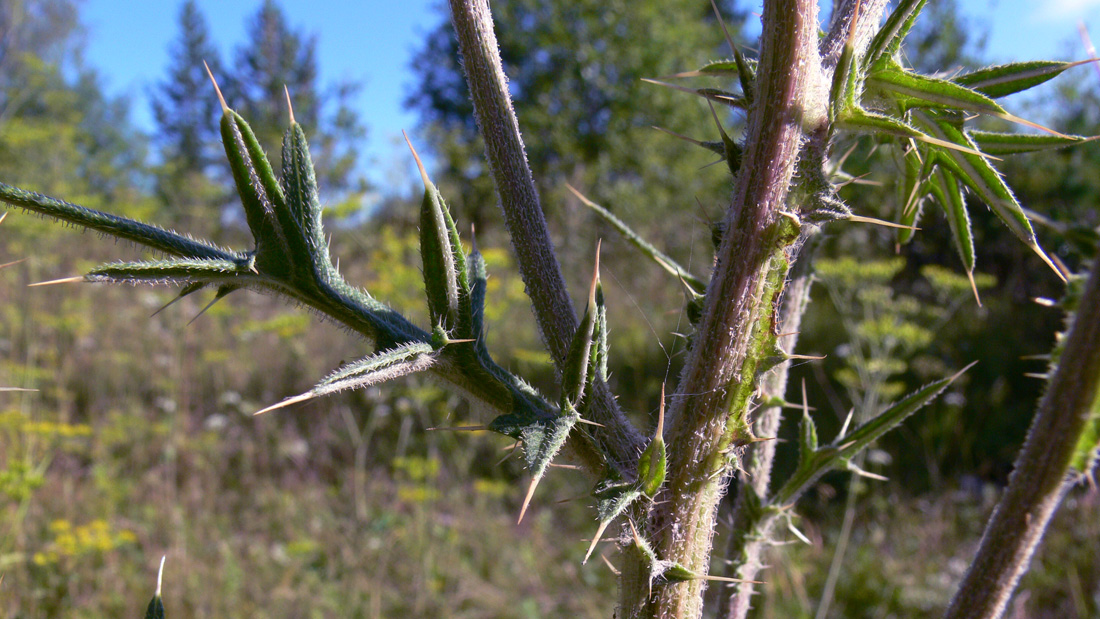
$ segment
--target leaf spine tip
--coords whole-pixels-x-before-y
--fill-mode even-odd
[[[34,287],[54,285],[59,284],[74,283],[86,281],[85,276],[73,276],[75,277],[70,277],[52,280],[29,284],[28,287]]]
[[[587,563],[602,535],[610,523],[610,519],[600,523],[596,532],[591,541],[590,545],[582,562],[582,565]]]
[[[425,168],[417,152],[413,146],[406,132],[402,129],[402,133],[405,140],[411,151],[420,173],[426,190],[432,185]]]
[[[210,68],[204,59],[203,63],[209,77],[214,87],[221,106],[224,113],[228,114],[231,111],[226,102],[218,84],[215,79]]]
[[[525,497],[517,520],[517,525],[521,523],[527,510],[536,488],[542,476],[537,476],[532,479]]]
[[[296,124],[291,100],[288,87],[285,83],[284,86],[284,91],[288,108],[289,118],[291,125]]]
[[[315,397],[314,393],[308,392],[284,400],[253,413],[253,416],[257,416],[277,409],[282,408],[311,399]]]
[[[982,308],[982,303],[979,294],[973,274],[973,270],[969,269],[967,271],[967,276],[978,306]]]
[[[157,583],[155,595],[159,598],[161,596],[162,586],[162,580],[164,565],[165,565],[166,555],[162,555],[158,571],[157,579]]]

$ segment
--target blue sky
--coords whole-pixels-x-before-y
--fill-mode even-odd
[[[401,130],[415,128],[417,117],[402,108],[402,102],[411,87],[410,61],[413,53],[440,18],[440,0],[339,0],[279,0],[293,27],[317,35],[322,84],[347,78],[365,84],[356,106],[369,130],[366,152],[377,164],[364,169],[374,181],[384,183],[389,160],[402,151],[397,143]],[[181,0],[142,2],[115,0],[83,0],[83,17],[87,32],[87,61],[101,72],[109,93],[131,97],[133,117],[145,129],[152,126],[147,93],[168,70],[168,44],[177,38],[177,18]],[[1084,21],[1100,45],[1100,0],[959,0],[961,9],[973,26],[986,29],[988,35],[986,53],[991,60],[1050,58],[1073,59],[1085,57],[1077,28],[1078,21]],[[246,23],[256,11],[261,0],[199,0],[199,5],[208,20],[212,35],[225,58],[231,58],[234,49],[245,37]],[[1081,79],[1096,79],[1093,72],[1079,68]]]

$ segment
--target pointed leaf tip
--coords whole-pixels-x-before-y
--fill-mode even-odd
[[[600,254],[602,242],[602,239],[598,239],[595,253],[594,270],[588,300],[590,307],[595,308],[596,300],[596,292],[600,282],[599,270],[600,264]]]
[[[602,535],[610,523],[610,519],[600,522],[600,523],[596,532],[588,548],[585,556],[582,561],[582,565],[587,563]]]
[[[517,525],[521,523],[532,499],[536,488],[542,476],[535,476],[531,482],[523,502],[521,508],[517,521]]]
[[[402,129],[402,133],[405,140],[411,151],[420,173],[426,190],[432,185],[425,168],[417,152],[413,146],[406,132]]]
[[[218,84],[215,79],[210,68],[204,59],[203,63],[209,77],[215,89],[219,101],[223,111],[223,113],[229,113],[230,109],[227,104]]]
[[[288,106],[289,120],[292,125],[296,123],[295,119],[291,100],[288,87],[285,83],[284,85],[284,92],[286,97],[286,101]]]
[[[253,416],[257,416],[274,410],[282,408],[317,397],[312,392],[308,392],[284,400],[253,413]]]
[[[82,282],[86,281],[84,276],[76,276],[72,277],[64,278],[29,284],[28,287],[37,287],[61,284]]]

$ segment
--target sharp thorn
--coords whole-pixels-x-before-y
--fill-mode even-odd
[[[979,294],[973,274],[973,270],[967,270],[967,276],[978,306],[982,308],[982,303]]]
[[[311,392],[307,392],[284,400],[276,404],[271,405],[252,414],[256,416],[278,409],[315,398],[317,396]]]
[[[207,311],[216,303],[224,296],[224,295],[218,294],[191,319],[187,324],[188,327],[192,324]]]
[[[286,84],[284,84],[284,90],[288,107],[289,118],[291,125],[296,124],[291,100],[288,88]]]
[[[913,230],[920,230],[920,228],[915,226],[908,226],[874,218],[855,215],[851,215],[848,219],[854,222],[869,223],[886,227]]]
[[[665,383],[662,381],[661,390],[661,396],[659,408],[658,423],[655,432],[655,440],[658,438],[663,437],[665,416]]]
[[[22,388],[8,387],[0,387],[0,392],[37,392],[39,389]]]
[[[428,431],[442,431],[465,432],[470,432],[485,431],[489,429],[489,427],[485,425],[474,425],[470,426],[440,427],[430,427],[425,430]]]
[[[27,258],[20,259],[10,262],[4,264],[0,264],[0,269],[15,265],[23,262],[27,260]],[[0,218],[0,221],[2,221],[2,218]]]
[[[402,132],[403,136],[411,151],[422,178],[426,190],[432,185],[425,168],[418,154],[404,130]]]
[[[587,562],[601,538],[608,525],[610,524],[610,520],[607,520],[600,523],[596,532],[591,541],[590,545],[582,562],[582,565],[587,563]]]
[[[0,223],[2,223],[6,218],[8,214],[8,213],[6,210],[4,213],[0,214]]]
[[[752,580],[710,575],[696,576],[699,579],[710,581],[726,582],[731,583],[763,584],[767,584],[765,582]]]
[[[227,104],[223,95],[213,75],[211,70],[204,59],[203,63],[209,77],[214,87],[220,104],[224,113],[229,113],[230,109]]]
[[[1022,375],[1029,378],[1033,378],[1043,380],[1047,380],[1049,377],[1049,375],[1045,373],[1025,373]]]
[[[1044,307],[1053,307],[1057,305],[1057,302],[1051,299],[1047,298],[1040,297],[1036,297],[1031,300],[1037,304]]]
[[[158,597],[160,597],[162,592],[162,579],[163,573],[166,557],[166,555],[162,555],[162,556],[158,570],[157,580],[157,584],[155,594]]]
[[[1043,250],[1038,244],[1033,241],[1029,246],[1055,273],[1063,282],[1067,282],[1067,278],[1057,266]]]
[[[614,567],[609,560],[605,555],[601,554],[600,556],[603,561],[608,568],[612,571],[612,573],[619,577],[620,571]]]
[[[593,426],[602,428],[606,427],[605,425],[600,423],[584,419],[585,418],[578,418],[576,422],[580,423]]]
[[[74,283],[87,281],[84,276],[76,276],[65,278],[29,284],[28,287],[34,287],[54,285],[59,284]]]
[[[577,465],[549,463],[547,467],[554,468],[570,470],[584,470],[583,468]]]
[[[527,510],[536,488],[541,478],[541,476],[532,479],[522,505],[517,521],[517,525],[521,523]]]

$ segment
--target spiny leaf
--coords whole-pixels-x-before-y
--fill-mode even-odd
[[[1039,245],[1032,228],[1022,208],[1000,175],[986,158],[956,149],[944,149],[938,163],[949,168],[954,175],[978,195],[994,212],[1009,229],[1039,256],[1060,278],[1064,278]],[[975,148],[974,144],[964,132],[949,122],[925,112],[917,111],[914,116],[931,134],[942,140]]]
[[[1096,60],[1090,59],[1076,62],[1048,61],[1030,61],[994,66],[956,76],[951,81],[982,93],[989,97],[998,98],[1029,89],[1056,77],[1067,69]]]
[[[562,373],[562,408],[576,408],[584,394],[585,387],[588,382],[588,377],[593,370],[593,360],[592,351],[593,337],[599,311],[596,294],[599,283],[599,258],[600,246],[598,242],[596,250],[595,265],[586,308],[572,339],[567,354]]]
[[[922,10],[926,0],[900,0],[894,10],[874,37],[865,54],[863,61],[863,67],[871,67],[884,58],[890,58],[899,51],[902,42],[910,30],[916,18]]]
[[[0,182],[0,200],[21,208],[82,227],[91,229],[150,248],[168,255],[192,258],[207,258],[233,261],[241,258],[237,253],[152,225],[127,218],[109,214],[11,186]]]
[[[1036,152],[1062,148],[1094,140],[1098,138],[1070,135],[1061,136],[1046,134],[1008,133],[977,131],[967,131],[968,135],[982,152],[992,155],[1009,155]]]
[[[591,353],[592,357],[591,365],[593,369],[588,378],[589,385],[598,380],[606,383],[608,379],[609,339],[608,340],[609,330],[606,307],[602,284],[597,282],[595,298],[596,310],[592,349]]]
[[[885,409],[878,415],[847,435],[830,445],[819,448],[807,458],[802,458],[796,471],[775,494],[773,503],[777,505],[788,505],[826,472],[844,463],[935,398],[975,363],[972,363],[952,376],[933,382]]]
[[[227,283],[252,274],[246,261],[176,259],[172,260],[145,262],[123,262],[104,265],[91,270],[84,278],[88,281],[104,281],[116,283],[143,283],[181,285],[186,287],[185,294],[194,292],[193,286],[217,285]]]
[[[471,336],[478,341],[478,348],[484,348],[483,336],[484,332],[484,316],[487,286],[487,272],[484,259],[477,246],[473,232],[471,232],[472,251],[467,258],[467,268],[469,272],[470,286],[469,307],[470,305]]]
[[[640,80],[646,82],[699,96],[703,98],[723,104],[735,109],[747,110],[750,104],[748,100],[743,96],[730,92],[714,88],[691,88],[656,80],[645,78]]]
[[[288,207],[288,217],[281,217],[283,230],[295,230],[293,242],[296,251],[303,252],[302,261],[311,265],[322,274],[326,274],[332,269],[322,223],[319,190],[307,140],[303,128],[295,122],[291,111],[291,124],[284,134],[282,150],[282,186]]]
[[[843,114],[835,124],[840,128],[855,132],[867,133],[908,138],[938,146],[944,149],[963,152],[982,158],[983,153],[970,146],[952,142],[923,132],[899,119],[858,108],[846,109]]]
[[[750,64],[736,47],[733,47],[733,51],[738,73],[739,80],[746,103],[750,106],[754,100],[755,92],[755,66]]]
[[[818,448],[818,438],[816,425],[809,413],[809,408],[807,403],[805,381],[803,381],[802,386],[803,408],[803,415],[800,422],[799,431],[799,466],[805,466]]]
[[[640,457],[638,464],[638,481],[639,487],[643,494],[650,498],[655,496],[665,481],[667,463],[665,443],[663,439],[665,403],[665,389],[662,383],[661,396],[658,418],[658,423],[653,438]]]
[[[426,295],[433,325],[441,327],[448,335],[463,339],[473,339],[477,336],[471,332],[471,310],[469,302],[470,291],[465,257],[455,224],[439,191],[431,181],[411,142],[405,136],[420,171],[425,190],[420,213],[420,237]]]
[[[700,295],[706,292],[706,284],[677,263],[671,258],[647,242],[627,225],[606,209],[590,200],[570,185],[565,185],[583,204],[589,208],[615,229],[640,251],[655,262],[666,271],[685,283],[695,292]]]
[[[532,480],[525,496],[517,522],[521,522],[529,505],[537,486],[553,459],[565,444],[569,433],[581,416],[574,410],[568,410],[554,419],[529,425],[521,431],[520,437],[523,442],[528,467],[532,474]]]
[[[871,73],[867,79],[868,84],[888,93],[889,97],[897,102],[903,110],[915,107],[963,110],[979,113],[1003,116],[1009,113],[994,101],[980,93],[952,82],[921,75],[903,69],[899,66],[893,65],[888,68]]]
[[[973,286],[973,273],[975,266],[975,255],[973,237],[969,216],[966,208],[964,196],[958,181],[951,173],[941,167],[937,167],[931,180],[931,191],[944,210],[958,251],[973,287],[974,294],[979,306],[981,305],[976,286]]]
[[[349,389],[358,389],[430,368],[436,360],[437,352],[430,344],[423,342],[412,342],[392,349],[374,354],[337,370],[327,376],[308,392],[288,399],[256,412],[256,415],[321,396]]]
[[[223,111],[220,127],[223,144],[238,193],[244,209],[247,223],[256,243],[257,253],[268,259],[264,260],[265,266],[279,267],[277,262],[268,258],[271,254],[268,248],[272,243],[276,244],[275,254],[285,253],[286,241],[274,218],[275,209],[286,209],[285,198],[279,183],[263,150],[247,122],[227,105],[208,66],[208,74],[217,92]]]
[[[927,179],[932,161],[931,157],[926,156],[922,162],[917,148],[912,148],[902,156],[902,161],[905,171],[903,182],[899,184],[900,198],[898,202],[900,211],[898,217],[899,223],[910,227],[898,229],[896,238],[899,245],[910,242],[916,231],[912,228],[920,218],[924,203],[924,197],[927,193]]]
[[[597,499],[597,510],[599,525],[582,563],[587,561],[607,527],[643,494],[636,484],[625,483],[612,477],[601,481],[594,493]]]

